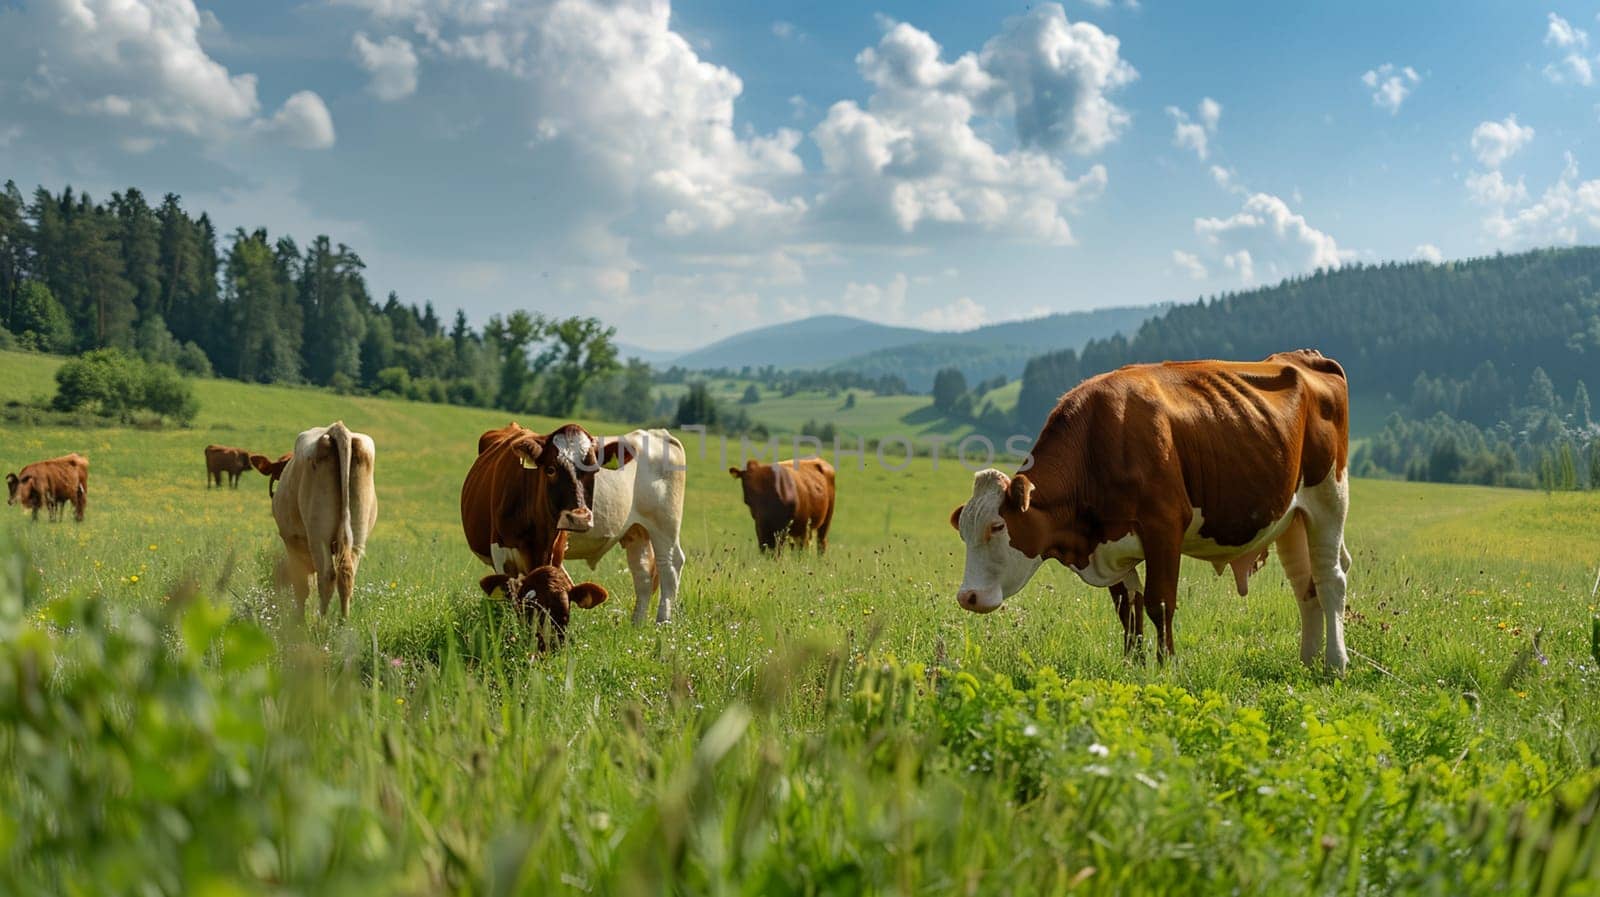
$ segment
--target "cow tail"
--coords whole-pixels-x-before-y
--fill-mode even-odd
[[[328,432],[333,441],[338,465],[339,487],[339,521],[337,533],[330,548],[334,561],[336,585],[341,595],[348,595],[353,588],[355,573],[355,557],[350,510],[350,488],[351,444],[350,433],[341,421],[334,424]]]

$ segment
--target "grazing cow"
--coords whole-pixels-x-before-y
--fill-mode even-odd
[[[780,550],[783,535],[796,546],[805,547],[814,531],[817,538],[819,555],[827,550],[827,538],[835,503],[835,471],[832,465],[820,458],[803,458],[768,465],[749,460],[744,469],[729,467],[729,474],[742,482],[744,500],[754,521],[761,550]]]
[[[593,493],[595,474],[602,462],[597,442],[583,427],[570,423],[544,436],[511,422],[507,427],[482,433],[478,445],[479,452],[464,481],[461,494],[462,523],[468,545],[475,555],[497,573],[513,575],[547,565],[560,566],[565,553],[567,532],[587,532],[594,522],[588,499]]]
[[[281,478],[288,463],[293,458],[293,452],[282,454],[276,461],[269,461],[266,456],[253,453],[250,457],[252,466],[259,472],[268,477],[269,487],[269,497],[275,496],[275,487]]]
[[[230,488],[237,488],[238,482],[242,473],[254,466],[261,470],[259,465],[270,463],[265,456],[249,452],[243,449],[213,444],[204,448],[209,488],[221,488],[224,472],[227,476]]]
[[[1240,595],[1274,543],[1302,612],[1301,659],[1312,665],[1326,633],[1325,664],[1342,671],[1347,662],[1342,619],[1350,558],[1342,538],[1348,503],[1348,391],[1342,367],[1312,349],[1272,355],[1262,362],[1201,361],[1128,366],[1086,381],[1065,395],[1049,416],[1031,451],[1031,466],[1011,478],[992,468],[975,474],[972,497],[951,518],[968,548],[958,603],[970,611],[989,612],[1022,588],[1046,559],[1055,559],[1092,585],[1122,588],[1118,604],[1126,635],[1142,604],[1158,632],[1158,656],[1171,654],[1181,555],[1212,561],[1219,574],[1231,567]],[[1143,590],[1134,567],[1142,560],[1146,566]]]
[[[512,576],[501,573],[490,574],[479,581],[484,593],[492,596],[496,590],[502,590],[520,619],[535,629],[539,651],[544,652],[549,647],[559,647],[564,639],[572,603],[587,610],[603,603],[609,598],[606,590],[598,584],[587,582],[575,585],[566,572],[558,566],[545,565],[526,573]],[[548,646],[545,631],[548,624],[551,636]]]
[[[341,420],[327,427],[310,428],[298,435],[293,452],[282,471],[283,494],[273,496],[273,513],[287,553],[278,566],[279,580],[292,584],[302,619],[311,581],[315,579],[322,614],[327,615],[331,594],[336,588],[340,597],[341,616],[347,618],[357,570],[378,511],[374,486],[375,445],[370,436],[348,430]]]
[[[620,541],[626,552],[636,591],[633,622],[643,624],[657,586],[661,596],[656,617],[658,623],[669,622],[686,558],[679,540],[686,479],[686,454],[681,443],[666,430],[638,430],[602,442],[601,456],[623,458],[619,469],[602,468],[595,471],[590,503],[593,524],[586,532],[568,532],[565,560],[587,560],[592,570],[606,553]]]
[[[71,503],[75,509],[75,520],[81,522],[84,518],[87,501],[88,459],[76,452],[65,456],[28,464],[16,473],[8,473],[6,477],[8,488],[8,505],[20,504],[26,510],[31,511],[32,519],[37,521],[40,508],[46,508],[49,521],[60,520],[66,504]]]

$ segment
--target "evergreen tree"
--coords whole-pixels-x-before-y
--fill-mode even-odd
[[[935,376],[932,393],[934,407],[942,411],[950,412],[954,410],[959,399],[967,393],[967,382],[960,369],[951,367],[939,370]]]

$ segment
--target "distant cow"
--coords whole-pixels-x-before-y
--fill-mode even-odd
[[[253,454],[249,457],[252,464],[259,472],[268,477],[269,483],[269,497],[275,496],[275,487],[281,478],[288,463],[293,458],[293,452],[282,454],[276,461],[269,461],[265,455]]]
[[[59,520],[67,504],[71,503],[75,509],[75,521],[83,521],[87,502],[88,459],[76,452],[65,456],[28,464],[16,473],[8,473],[6,477],[8,488],[8,505],[19,504],[32,513],[32,519],[36,521],[41,507],[45,508],[51,521]]]
[[[1126,634],[1139,614],[1137,564],[1146,563],[1142,604],[1159,631],[1158,653],[1171,655],[1181,556],[1211,561],[1219,573],[1231,567],[1240,595],[1274,543],[1301,610],[1301,660],[1312,665],[1327,633],[1325,664],[1342,671],[1347,662],[1342,619],[1350,558],[1342,536],[1348,505],[1348,392],[1343,368],[1311,349],[1274,355],[1261,362],[1204,361],[1130,366],[1087,380],[1064,396],[1048,418],[1031,452],[1031,468],[1010,478],[994,468],[976,473],[971,498],[951,516],[967,547],[965,573],[956,599],[965,609],[988,613],[1022,588],[1047,558],[1057,560],[1094,586],[1122,587],[1135,606],[1120,609]]]
[[[686,558],[679,540],[686,479],[686,455],[682,444],[666,430],[638,430],[616,438],[602,440],[600,452],[604,458],[621,457],[624,463],[617,469],[601,468],[595,472],[590,502],[592,525],[587,531],[568,532],[565,560],[587,560],[592,570],[606,553],[620,541],[626,552],[636,591],[633,622],[644,623],[656,587],[661,590],[656,622],[669,622]]]
[[[461,494],[462,523],[467,543],[475,555],[498,573],[513,575],[547,565],[560,566],[565,553],[567,532],[587,532],[594,523],[589,501],[602,459],[597,440],[582,427],[570,423],[544,436],[512,422],[506,427],[481,434],[478,444],[479,452],[464,481]],[[621,445],[612,445],[612,456]]]
[[[484,593],[492,596],[496,590],[502,590],[520,619],[535,629],[539,651],[562,644],[570,617],[570,605],[575,604],[584,609],[594,608],[608,599],[607,591],[597,584],[588,582],[574,585],[567,573],[558,566],[545,565],[523,574],[511,576],[501,573],[490,574],[479,581]],[[547,625],[550,631],[550,643],[545,639]]]
[[[282,472],[283,493],[273,496],[273,513],[287,553],[278,566],[279,581],[288,581],[294,589],[300,614],[303,618],[311,580],[315,579],[322,614],[326,616],[332,592],[338,589],[342,617],[348,617],[356,573],[378,511],[374,487],[375,444],[369,436],[348,430],[341,420],[327,427],[313,428],[298,434],[293,452]]]
[[[767,465],[750,460],[743,469],[730,467],[729,474],[742,482],[744,500],[754,521],[760,547],[764,550],[780,550],[783,535],[796,546],[804,547],[815,532],[819,553],[825,552],[835,501],[835,471],[832,465],[820,458],[804,458]]]
[[[204,448],[209,488],[221,488],[223,475],[227,473],[229,486],[236,489],[242,473],[254,466],[260,469],[258,462],[262,464],[270,463],[265,456],[249,452],[244,449],[212,444]]]

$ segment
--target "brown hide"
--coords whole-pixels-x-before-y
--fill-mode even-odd
[[[282,477],[286,466],[293,456],[292,452],[282,454],[276,461],[271,461],[264,455],[251,453],[249,457],[251,465],[259,472],[268,477],[269,483],[269,497],[275,495],[275,486]]]
[[[524,574],[510,576],[500,573],[484,576],[479,583],[486,595],[502,589],[513,609],[521,620],[535,629],[540,652],[547,650],[546,623],[551,631],[551,641],[556,648],[562,643],[570,618],[570,608],[574,604],[585,610],[606,602],[608,594],[602,586],[588,582],[575,585],[565,571],[559,566],[545,565]]]
[[[467,474],[461,493],[462,526],[469,546],[478,557],[501,573],[516,574],[547,565],[560,565],[566,549],[565,529],[586,530],[593,519],[587,503],[593,492],[594,471],[600,466],[599,443],[579,425],[569,424],[544,436],[513,423],[504,428],[483,433],[479,440],[479,454]],[[573,464],[558,451],[558,438],[563,441],[587,439],[590,446],[581,462]],[[495,563],[494,545],[509,553],[501,565]]]
[[[247,450],[234,447],[211,444],[204,449],[207,470],[208,488],[212,486],[221,487],[224,473],[228,476],[229,485],[236,488],[241,474],[252,467],[253,455]]]
[[[780,548],[783,539],[802,547],[816,534],[819,552],[825,552],[835,501],[835,472],[833,466],[821,458],[805,458],[768,465],[750,460],[743,469],[729,467],[730,475],[741,481],[744,500],[755,524],[760,547],[764,550]]]
[[[16,473],[7,475],[8,493],[8,504],[20,504],[37,519],[40,508],[48,510],[50,519],[58,519],[62,507],[69,503],[74,506],[76,520],[83,521],[87,502],[88,459],[75,452],[62,457],[31,463]]]

